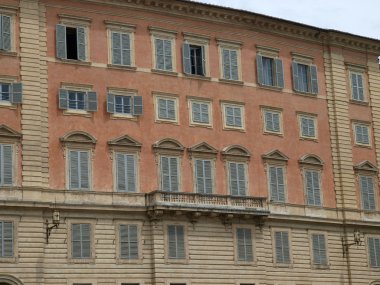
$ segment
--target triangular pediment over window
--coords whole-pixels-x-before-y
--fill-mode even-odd
[[[324,162],[316,155],[310,154],[303,156],[299,161],[300,164],[303,165],[307,165],[314,166],[323,167]]]
[[[376,166],[370,162],[368,161],[364,161],[354,166],[354,170],[357,171],[362,171],[373,172],[377,172],[378,170]]]
[[[272,150],[266,154],[262,155],[263,160],[273,160],[286,162],[290,159],[287,156],[280,151],[278,150]]]
[[[1,124],[0,125],[0,139],[13,140],[18,140],[22,137],[21,133],[20,133],[5,125]]]
[[[218,152],[219,151],[207,143],[206,142],[202,142],[189,148],[188,149],[189,152],[199,153],[203,153],[214,154],[216,155]]]
[[[60,141],[65,144],[71,143],[80,144],[90,144],[95,145],[96,143],[96,139],[91,135],[85,132],[79,131],[73,131],[60,138]]]
[[[109,141],[108,140],[108,145],[112,147],[114,146],[116,147],[120,147],[137,148],[141,148],[142,146],[142,144],[128,135],[125,135]]]

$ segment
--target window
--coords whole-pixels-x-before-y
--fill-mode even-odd
[[[311,65],[295,62],[294,61],[292,65],[293,69],[293,85],[294,89],[296,92],[300,92],[314,94],[318,94],[318,85],[317,72],[317,68],[315,65]]]
[[[354,72],[350,72],[351,78],[351,92],[352,100],[360,102],[364,102],[365,101],[363,83],[363,74],[361,73]]]
[[[224,127],[228,129],[244,129],[245,125],[244,118],[244,107],[242,106],[230,104],[223,103],[222,105],[223,109]]]
[[[261,55],[256,56],[257,65],[258,83],[264,86],[269,86],[281,88],[284,88],[283,64],[281,59],[269,57]]]
[[[56,27],[56,50],[57,58],[61,59],[65,59],[85,61],[87,60],[87,41],[86,28],[81,26],[67,26],[59,23]]]
[[[178,122],[178,113],[177,115],[178,102],[177,98],[176,98],[157,96],[156,99],[156,119],[161,121],[174,122]]]
[[[136,192],[136,176],[137,178],[136,169],[136,156],[133,154],[121,153],[119,152],[115,154],[116,158],[116,170],[117,192]]]
[[[213,192],[213,172],[212,170],[213,166],[213,162],[212,160],[202,159],[195,159],[195,172],[196,188],[196,192],[202,194],[212,194]]]
[[[120,226],[119,224],[119,232],[120,238],[119,236],[120,246],[120,257],[121,259],[125,259],[134,260],[139,259],[139,255],[138,230],[138,225],[133,224],[129,225],[125,225],[121,224]]]
[[[324,234],[313,234],[311,235],[312,243],[313,263],[314,265],[323,266],[327,266],[327,255],[326,242],[326,238]]]
[[[239,80],[239,51],[234,49],[227,48],[223,48],[221,49],[222,55],[222,61],[223,75],[223,79],[230,80]]]
[[[12,47],[12,17],[8,15],[6,15],[0,14],[0,50],[7,51],[7,52],[11,51]]]
[[[71,224],[71,242],[72,258],[77,259],[87,259],[92,257],[91,248],[91,224],[83,223],[85,224]]]
[[[279,134],[282,133],[281,118],[281,112],[279,111],[267,109],[265,109],[263,110],[264,120],[264,128],[265,132],[271,133],[275,133]]]
[[[185,231],[184,226],[180,225],[168,225],[167,229],[168,231],[168,258],[171,259],[184,259],[186,258],[185,247]]]
[[[284,231],[277,231],[275,232],[274,232],[275,252],[276,263],[279,264],[290,264],[291,262],[290,255],[289,234],[288,232]]]
[[[320,172],[316,170],[312,170],[308,169],[310,170],[305,170],[304,174],[305,176],[305,188],[307,200],[307,204],[309,205],[320,206],[322,205],[321,199],[320,178]]]
[[[380,238],[378,237],[369,237],[368,240],[369,261],[370,268],[371,267],[380,267]]]
[[[173,57],[172,53],[173,49],[172,44],[173,40],[169,39],[155,38],[155,56],[156,64],[155,68],[158,70],[171,71],[173,71]]]
[[[0,221],[0,258],[12,258],[14,255],[14,239],[13,226],[13,222],[4,221]]]
[[[374,177],[372,176],[359,175],[360,190],[361,194],[362,204],[362,209],[371,211],[376,210],[376,201],[374,189]]]
[[[9,144],[0,144],[0,187],[3,186],[12,186],[14,177],[13,170],[13,146]]]
[[[132,66],[132,55],[131,38],[131,34],[127,33],[119,32],[112,31],[111,33],[112,55],[112,64],[116,65],[131,66]]]
[[[63,89],[59,89],[59,108],[65,110],[80,110],[93,112],[97,111],[98,107],[97,93],[90,91],[79,91]]]
[[[113,114],[118,115],[122,115],[139,116],[143,114],[143,101],[142,96],[126,95],[118,95],[111,93],[110,92],[107,96],[107,112]]]
[[[22,84],[20,83],[1,83],[0,81],[0,104],[4,102],[9,102],[13,104],[21,104],[22,102]]]
[[[239,261],[248,262],[252,262],[253,260],[253,252],[252,237],[252,233],[251,229],[247,228],[238,228],[236,229],[237,249],[237,260]]]
[[[184,43],[183,46],[183,62],[184,72],[185,74],[194,75],[206,76],[206,68],[205,51],[205,47],[202,45],[198,45],[186,43]]]
[[[354,124],[355,143],[359,145],[369,146],[370,144],[370,135],[369,126],[368,124],[358,123],[354,123],[353,126]]]
[[[246,163],[236,162],[228,162],[228,170],[229,186],[230,194],[234,196],[246,196],[247,183],[246,176],[246,167],[247,167]]]
[[[211,125],[211,120],[210,116],[211,112],[211,103],[209,102],[191,100],[189,102],[191,109],[191,123],[195,125],[207,125],[207,126]]]
[[[179,161],[179,157],[171,156],[162,156],[160,157],[161,179],[161,189],[162,191],[173,192],[179,192],[180,190],[180,180]]]
[[[274,166],[269,166],[269,184],[271,201],[276,202],[284,202],[286,201],[285,196],[285,186],[284,171],[284,167],[282,166],[276,166],[272,165]]]
[[[300,135],[302,138],[309,139],[314,139],[317,137],[316,126],[316,119],[314,116],[300,115],[299,116],[300,131]]]
[[[69,150],[69,190],[90,190],[90,183],[89,179],[90,175],[89,155],[90,155],[89,151],[85,150]]]

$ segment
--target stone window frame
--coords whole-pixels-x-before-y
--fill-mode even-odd
[[[19,78],[16,76],[4,75],[0,75],[0,83],[10,84],[17,83],[19,82]],[[9,101],[1,101],[0,99],[0,111],[1,109],[1,108],[5,108],[13,110],[17,109],[18,104],[13,104]],[[3,55],[1,51],[0,50],[0,55]],[[1,10],[0,9],[0,12],[1,14]],[[0,7],[1,8],[1,5]]]
[[[0,55],[5,56],[17,56],[18,52],[18,47],[16,46],[17,42],[16,30],[20,27],[16,27],[17,18],[19,15],[19,7],[8,5],[0,5],[0,15],[10,16],[10,21],[11,21],[10,25],[10,29],[11,35],[10,37],[11,43],[10,42],[11,48],[9,51],[4,50],[0,50]]]
[[[265,88],[277,91],[282,91],[285,87],[285,80],[284,75],[285,75],[283,66],[283,62],[279,55],[280,50],[276,48],[265,46],[260,45],[256,45],[257,52],[256,53],[256,64],[257,80],[258,84],[256,85],[261,88]],[[275,60],[281,60],[282,64],[282,73],[283,87],[281,87],[277,79],[278,78],[274,78],[274,85],[267,85],[259,83],[258,68],[258,63],[257,56],[261,56],[267,58],[269,58],[273,60],[273,67],[272,65],[273,71],[277,69]],[[276,76],[276,72],[274,72],[273,76],[275,77]]]
[[[12,222],[13,224],[13,257],[0,257],[0,264],[5,263],[11,263],[15,264],[18,263],[19,259],[19,244],[18,246],[19,238],[18,232],[19,227],[19,223],[21,219],[21,217],[15,217],[3,215],[0,215],[0,221],[3,222]],[[0,282],[1,280],[1,275],[0,277]]]
[[[358,194],[360,199],[360,208],[362,211],[369,212],[373,212],[377,211],[379,207],[378,202],[379,195],[378,192],[378,168],[368,160],[366,160],[357,164],[353,167],[355,175],[355,180],[356,186],[358,190]],[[373,185],[375,209],[371,210],[367,209],[363,209],[363,202],[362,191],[360,183],[360,178],[361,176],[372,177],[373,181]]]
[[[138,94],[138,90],[134,89],[122,88],[108,87],[107,89],[107,97],[108,95],[108,94],[112,94],[118,96],[128,96],[132,97],[139,96]],[[113,112],[115,113],[109,113],[107,108],[107,113],[109,114],[110,118],[115,120],[122,119],[134,121],[137,121],[139,116],[137,115],[133,115],[132,113],[133,107],[133,103],[131,100],[131,114],[119,113]],[[108,96],[107,98],[107,102],[108,100]]]
[[[348,85],[349,91],[348,89],[349,99],[350,103],[362,105],[368,105],[369,103],[369,95],[368,86],[367,79],[368,81],[367,72],[367,67],[364,65],[357,64],[349,62],[345,62],[347,73]],[[362,76],[363,92],[363,100],[357,100],[353,98],[352,74],[357,74]]]
[[[143,250],[142,248],[144,244],[143,239],[142,233],[143,231],[143,221],[135,220],[115,220],[114,226],[115,226],[116,239],[115,240],[116,244],[115,248],[116,252],[115,251],[117,265],[118,264],[142,264],[144,258],[143,254]],[[120,257],[120,225],[137,225],[138,248],[138,259],[124,259]]]
[[[324,163],[322,159],[318,156],[314,154],[306,154],[300,158],[298,162],[300,168],[303,181],[303,186],[304,200],[305,206],[310,207],[314,207],[323,208],[324,204],[323,181],[323,173]],[[318,173],[319,184],[320,192],[320,200],[321,204],[319,205],[310,205],[308,202],[308,197],[306,183],[307,183],[305,175],[307,171],[313,171]]]
[[[135,56],[136,52],[135,45],[135,41],[136,25],[116,21],[104,20],[104,23],[107,29],[107,33],[108,55],[108,68],[117,68],[129,70],[133,71],[137,69],[136,66],[136,58]],[[131,65],[113,64],[112,43],[112,32],[115,32],[124,34],[128,34],[130,38],[130,45],[131,53],[130,55]]]
[[[233,236],[233,240],[234,258],[234,262],[236,265],[243,266],[256,266],[257,264],[257,252],[255,252],[256,246],[256,229],[254,225],[246,224],[238,223],[240,224],[235,224],[232,226]],[[238,244],[237,233],[237,229],[247,229],[251,230],[252,253],[252,261],[243,261],[239,260],[238,255]]]
[[[272,249],[273,259],[273,263],[275,268],[293,268],[294,266],[293,250],[292,241],[292,229],[280,227],[272,227],[271,230]],[[288,239],[289,245],[288,243],[289,249],[289,263],[278,263],[276,257],[276,248],[275,233],[277,232],[284,232],[288,233]]]
[[[19,175],[22,170],[20,163],[21,159],[20,155],[21,147],[22,134],[3,124],[0,124],[0,144],[6,144],[12,146],[12,170],[13,178],[12,176],[13,181],[11,186],[0,186],[0,190],[2,188],[12,188],[20,185],[22,181],[20,180]]]
[[[291,52],[292,60],[292,90],[294,94],[298,95],[302,95],[313,98],[317,98],[321,93],[320,86],[320,80],[318,76],[318,69],[313,56],[302,54],[295,52]],[[296,90],[295,86],[294,75],[294,64],[301,64],[307,66],[310,74],[308,74],[308,86],[310,90],[306,92],[307,91]],[[312,83],[312,78],[311,71],[312,67],[315,67],[317,76],[316,78],[317,82],[317,92],[313,92]]]
[[[283,110],[284,109],[270,106],[262,106],[264,105],[260,106],[261,111],[261,115],[263,124],[262,123],[263,133],[265,135],[273,135],[283,137],[284,135],[283,116]],[[267,129],[266,116],[266,112],[277,113],[279,116],[279,128],[280,128],[278,132],[269,130]]]
[[[380,235],[378,234],[370,233],[365,235],[366,252],[367,258],[367,267],[372,271],[380,272],[380,266],[376,266],[376,267],[371,266],[370,259],[370,255],[368,243],[368,239],[371,238],[380,239]]]
[[[126,194],[135,193],[140,193],[140,166],[141,152],[142,144],[128,135],[124,135],[108,141],[109,154],[111,159],[113,162],[112,170],[113,168],[113,189],[114,193]],[[135,178],[136,192],[125,192],[117,191],[117,178],[116,154],[121,153],[134,155],[135,159],[135,172],[136,176]]]
[[[213,100],[208,98],[187,96],[189,112],[189,118],[190,126],[196,127],[200,127],[213,128]],[[192,105],[195,101],[195,103],[207,104],[209,108],[208,111],[209,111],[208,116],[209,114],[209,123],[194,122],[193,120]]]
[[[351,120],[352,129],[353,141],[355,146],[360,147],[368,148],[372,148],[373,139],[372,138],[372,126],[371,122],[358,120]],[[357,125],[364,126],[367,128],[368,132],[368,144],[357,142],[356,127]]]
[[[94,191],[93,182],[93,160],[95,152],[95,149],[97,141],[93,136],[88,133],[81,131],[74,131],[67,133],[62,137],[60,139],[61,144],[65,161],[65,189],[69,191]],[[69,152],[70,150],[88,151],[89,155],[88,157],[89,163],[88,168],[89,166],[89,189],[76,190],[70,189],[70,174],[69,167],[70,169]]]
[[[189,228],[188,230],[189,225],[185,222],[177,221],[166,221],[161,225],[163,226],[164,238],[164,242],[165,260],[164,258],[165,264],[188,264],[189,262],[189,236],[188,238]],[[182,226],[184,230],[184,243],[185,257],[186,258],[182,259],[169,258],[169,246],[168,227],[171,226]]]
[[[318,133],[319,133],[318,122],[318,114],[303,112],[296,112],[297,117],[298,121],[299,131],[299,136],[301,140],[313,141],[317,142],[319,138]],[[312,119],[314,122],[315,136],[313,137],[304,136],[302,133],[302,118]]]
[[[235,131],[246,132],[246,128],[245,109],[245,103],[233,101],[227,101],[221,100],[220,102],[223,121],[223,130],[226,131]],[[236,107],[240,108],[241,112],[241,116],[242,126],[240,127],[231,126],[227,126],[226,121],[227,123],[226,111],[226,107],[228,107],[229,106]]]
[[[219,65],[219,75],[220,73],[219,81],[224,82],[238,83],[243,84],[242,75],[242,59],[241,61],[242,48],[243,42],[225,39],[219,38],[215,39],[217,41],[219,57],[220,64]],[[233,79],[228,79],[224,78],[223,59],[223,49],[231,50],[237,52],[238,78],[237,80]]]
[[[70,91],[84,92],[88,92],[93,91],[93,85],[85,84],[69,83],[65,82],[61,82],[60,89],[64,89]],[[67,115],[80,116],[91,118],[92,117],[94,112],[85,110],[71,109],[68,108],[68,109],[61,110],[63,109],[58,109],[62,111],[63,115]],[[99,107],[99,96],[97,96],[98,104]],[[59,95],[58,97],[58,106],[59,104]],[[58,92],[59,94],[59,89]]]
[[[155,122],[158,123],[164,123],[169,124],[178,125],[180,124],[179,113],[179,95],[175,94],[166,93],[158,92],[153,92],[154,101],[155,117]],[[162,98],[166,100],[173,100],[175,104],[174,103],[175,109],[175,120],[172,120],[163,118],[159,118],[159,105],[158,100]]]
[[[311,268],[316,269],[328,269],[330,268],[329,249],[329,239],[328,232],[326,231],[312,230],[308,231],[308,232],[310,247],[310,260]],[[323,235],[325,239],[325,243],[326,249],[325,247],[326,253],[326,264],[322,265],[316,264],[314,264],[314,260],[313,241],[313,235]]]

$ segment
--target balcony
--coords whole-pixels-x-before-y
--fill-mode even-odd
[[[191,193],[167,192],[159,191],[155,191],[150,193],[146,194],[146,205],[149,210],[161,210],[180,211],[204,213],[213,213],[226,214],[243,215],[264,216],[268,216],[269,214],[268,206],[264,197],[250,197],[222,195],[214,195]]]

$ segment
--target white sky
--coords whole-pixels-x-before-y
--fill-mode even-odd
[[[192,0],[192,1],[212,4],[222,6],[245,10],[302,23],[327,29],[332,29],[372,38],[380,39],[380,0]]]

